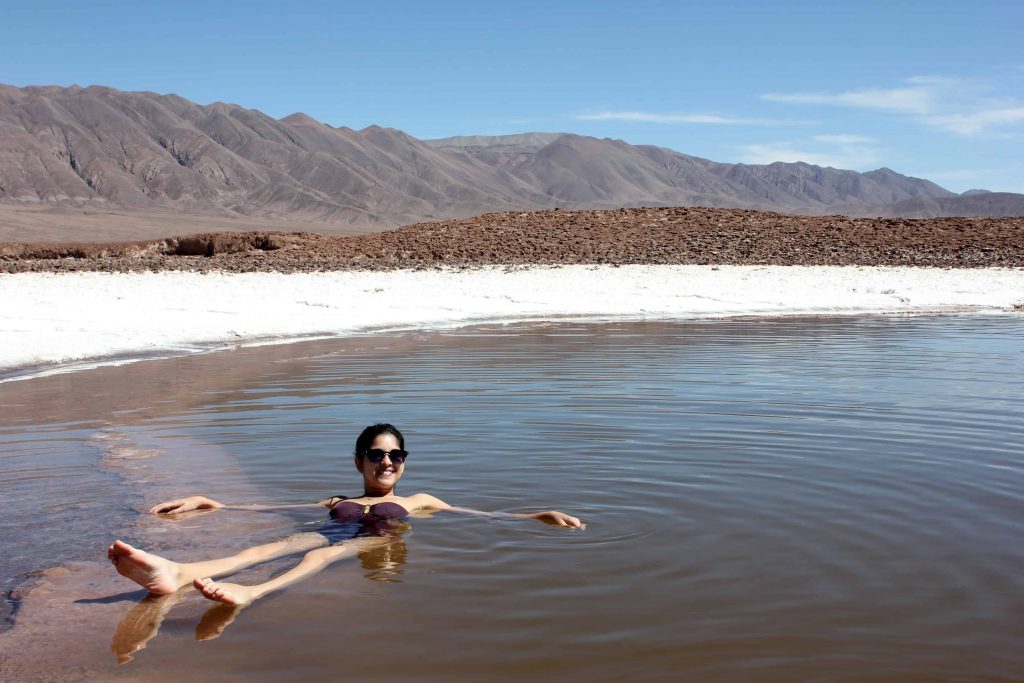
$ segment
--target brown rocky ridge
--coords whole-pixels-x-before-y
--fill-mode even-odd
[[[725,264],[918,266],[951,268],[1024,267],[1024,218],[855,219],[842,216],[797,216],[745,210],[688,207],[624,209],[603,211],[550,211],[495,213],[464,219],[417,224],[382,233],[352,236],[274,232],[205,233],[154,241],[66,244],[0,244],[0,272],[147,271],[306,272],[340,270],[386,270],[409,268],[591,264]]]

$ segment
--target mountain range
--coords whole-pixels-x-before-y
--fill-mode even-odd
[[[420,140],[398,130],[372,126],[359,130],[327,125],[299,112],[278,120],[255,109],[221,103],[201,105],[172,94],[125,92],[105,87],[0,87],[0,205],[76,208],[243,218],[290,225],[307,221],[371,229],[506,210],[686,206],[744,208],[808,214],[921,217],[959,215],[1024,216],[1024,195],[975,191],[957,195],[929,181],[902,175],[886,168],[862,173],[796,162],[755,165],[719,163],[664,148],[563,133],[536,133]]]

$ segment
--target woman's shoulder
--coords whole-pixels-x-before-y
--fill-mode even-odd
[[[442,500],[430,494],[424,493],[417,493],[410,496],[403,497],[409,510],[427,508],[435,508],[442,509],[451,507]]]

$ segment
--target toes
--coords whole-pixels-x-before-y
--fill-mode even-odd
[[[216,584],[212,579],[207,577],[196,579],[194,582],[195,587],[205,596],[209,598],[213,598],[220,597],[223,593],[223,589]]]
[[[123,554],[125,555],[130,554],[136,551],[136,549],[128,544],[118,539],[110,547],[112,552],[118,554]]]
[[[221,585],[209,578],[203,578],[194,580],[195,587],[208,599],[236,606],[240,605],[242,601],[242,597],[236,592],[240,587],[229,583],[228,586]]]

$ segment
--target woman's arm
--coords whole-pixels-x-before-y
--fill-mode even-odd
[[[572,528],[584,528],[585,524],[578,518],[561,512],[552,510],[533,513],[518,513],[490,512],[452,506],[437,498],[428,494],[418,494],[409,498],[415,501],[417,508],[443,510],[460,513],[509,518],[522,518],[535,519],[556,526]]]
[[[266,511],[285,508],[292,508],[316,506],[329,507],[340,498],[334,497],[315,503],[281,504],[249,504],[227,505],[204,496],[191,496],[185,498],[173,500],[158,504],[149,510],[149,514],[177,514],[195,510],[218,509],[222,508],[255,511]]]

